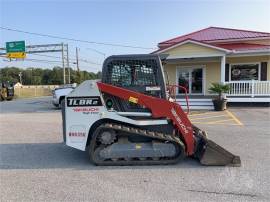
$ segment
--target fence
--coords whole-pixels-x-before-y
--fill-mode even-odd
[[[270,81],[259,81],[252,80],[248,81],[237,81],[225,82],[230,85],[230,92],[227,94],[230,96],[249,96],[253,97],[258,96],[270,96]]]
[[[59,86],[57,85],[35,85],[31,86],[27,86],[15,87],[14,91],[15,97],[20,98],[35,97],[48,96],[52,95],[52,90]]]

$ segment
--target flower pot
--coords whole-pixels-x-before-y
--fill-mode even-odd
[[[222,100],[218,99],[213,99],[213,101],[212,99],[215,111],[222,111],[226,109],[227,101],[227,99],[220,99]]]

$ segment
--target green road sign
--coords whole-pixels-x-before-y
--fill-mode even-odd
[[[11,42],[6,42],[6,53],[22,52],[25,52],[25,41],[15,41]]]

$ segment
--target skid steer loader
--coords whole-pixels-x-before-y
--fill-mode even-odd
[[[14,95],[14,85],[12,83],[8,82],[1,82],[0,85],[0,101],[4,101],[5,100],[9,101],[13,99]]]
[[[241,166],[240,157],[234,155],[207,138],[206,133],[192,124],[179,104],[172,100],[168,94],[168,87],[165,83],[163,69],[160,57],[157,55],[144,54],[146,55],[128,55],[112,56],[106,59],[103,65],[102,76],[101,81],[85,81],[65,97],[65,101],[62,108],[63,126],[63,134],[65,143],[69,146],[83,151],[88,150],[91,161],[97,165],[137,165],[170,164],[176,163],[186,157],[192,157],[199,160],[201,164],[206,165],[227,166]]]

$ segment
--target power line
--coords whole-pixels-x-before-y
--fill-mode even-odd
[[[28,59],[24,59],[28,61],[27,62],[41,63],[53,65],[57,65],[60,63],[56,62],[49,61],[43,60]],[[79,66],[85,69],[94,69],[100,71],[101,71],[101,69],[97,67],[89,66]],[[70,66],[71,69],[74,69],[75,67]]]
[[[32,53],[27,53],[29,54],[39,56],[51,58],[63,59],[61,57],[55,56],[46,55],[42,54]],[[80,59],[80,61],[86,63],[96,65],[102,65],[102,64],[88,60],[84,59]],[[76,61],[76,59],[75,59],[71,59],[69,60]],[[7,56],[0,56],[5,58]],[[58,61],[56,62],[60,62],[62,61]]]
[[[34,62],[39,63],[54,64],[62,64],[62,63],[61,61],[45,60],[36,59],[30,58],[26,58],[21,61]],[[85,66],[81,66],[79,67],[86,68],[93,68],[99,70],[100,70],[98,67],[88,66],[89,67]],[[7,57],[4,56],[0,56],[0,57],[5,58]],[[72,68],[71,65],[70,68]],[[9,60],[8,62],[10,62]],[[73,68],[75,68],[74,66]]]
[[[42,60],[39,59],[25,58],[22,60],[20,61],[28,61],[39,62],[54,63],[58,63],[62,64],[62,62],[60,61],[46,60],[44,60],[40,59]],[[5,56],[0,56],[3,57]]]
[[[21,61],[35,61],[39,62],[54,63],[61,63],[62,65],[62,61],[45,60],[41,59],[41,60],[39,59],[29,58],[25,58]],[[42,54],[30,53],[33,55],[41,56],[45,57],[54,58],[61,59],[61,57],[53,56],[46,55]],[[86,63],[94,65],[98,65],[99,66],[103,64],[93,62],[88,60],[81,59],[80,61]],[[0,57],[5,58],[7,57],[5,56],[1,56],[0,54]],[[77,60],[73,59],[71,59],[75,61]]]
[[[55,56],[46,55],[42,54],[32,53],[29,54],[34,55],[45,57],[52,58],[54,58],[61,59],[61,57]]]
[[[62,62],[60,61],[56,61],[46,60],[34,59],[26,58],[23,60],[28,61],[35,61],[33,62],[37,61],[35,62],[41,62],[54,63],[58,63],[62,64]]]
[[[29,58],[25,58],[20,61],[33,61],[42,62],[51,63],[49,62],[54,63],[63,63],[60,61],[44,60],[36,59]],[[5,58],[7,57],[5,56],[0,56],[0,57]],[[8,62],[10,62],[9,60]]]
[[[45,57],[52,58],[56,58],[61,59],[61,57],[55,56],[45,55],[43,54],[31,53],[29,54]],[[102,65],[102,64],[88,60],[84,59],[80,59],[81,62],[83,62],[96,65]],[[76,61],[75,57],[74,59],[71,59],[69,60]]]
[[[106,56],[106,54],[96,49],[92,48],[87,48],[85,49],[90,50],[97,53],[101,55],[105,58]]]
[[[132,48],[136,49],[140,49],[153,50],[154,48],[145,47],[137,46],[127,45],[117,44],[101,42],[91,41],[84,40],[72,38],[62,37],[53,35],[38,33],[26,31],[4,27],[0,26],[1,29],[9,31],[24,33],[24,34],[28,34],[40,36],[46,37],[59,39],[73,41],[85,43],[100,45],[112,46],[117,47]]]

